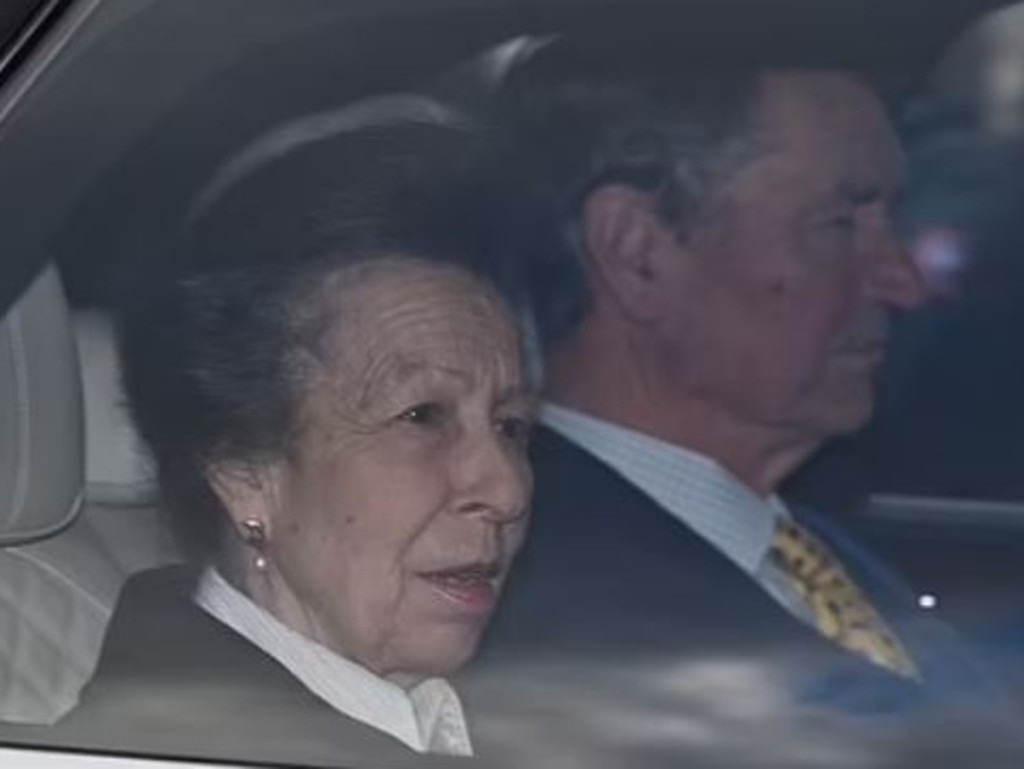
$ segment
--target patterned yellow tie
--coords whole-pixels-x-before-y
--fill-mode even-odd
[[[822,634],[844,648],[864,656],[876,664],[907,678],[920,679],[919,671],[906,650],[867,598],[821,541],[788,519],[780,519],[776,526],[770,558],[813,611],[816,626]]]

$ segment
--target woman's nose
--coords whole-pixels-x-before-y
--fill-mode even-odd
[[[526,514],[532,487],[532,476],[527,458],[520,450],[509,446],[496,432],[465,443],[456,453],[452,470],[452,480],[459,498],[457,508],[462,513],[487,517],[498,523],[512,522]]]

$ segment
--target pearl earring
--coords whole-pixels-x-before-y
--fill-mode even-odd
[[[244,542],[256,552],[253,562],[256,569],[261,572],[267,571],[268,563],[264,550],[266,543],[266,532],[264,523],[258,519],[250,518],[241,522],[241,535]]]

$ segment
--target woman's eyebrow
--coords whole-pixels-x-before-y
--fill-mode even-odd
[[[428,367],[425,361],[414,359],[396,360],[392,358],[385,358],[378,361],[363,373],[359,392],[358,403],[360,407],[364,408],[384,394],[392,393],[406,385]]]
[[[538,389],[526,384],[516,384],[504,388],[499,392],[496,400],[499,405],[505,405],[517,401],[525,403],[532,410],[536,410],[539,406],[540,399]]]
[[[471,382],[472,376],[470,372],[437,363],[421,357],[417,356],[388,361],[371,372],[367,378],[367,389],[372,390],[401,387],[418,378],[423,377],[432,379],[443,378],[450,378],[465,383]]]

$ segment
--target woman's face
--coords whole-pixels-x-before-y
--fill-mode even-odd
[[[499,298],[473,278],[454,268],[399,258],[348,268],[331,285],[339,310],[319,352],[302,366],[310,372],[297,449],[290,461],[273,469],[257,487],[227,495],[228,506],[237,522],[254,515],[267,524],[266,571],[247,570],[246,585],[253,597],[294,629],[383,676],[407,681],[454,670],[468,660],[495,605],[510,564],[524,538],[532,480],[525,451],[533,408],[524,375],[517,328]]]

